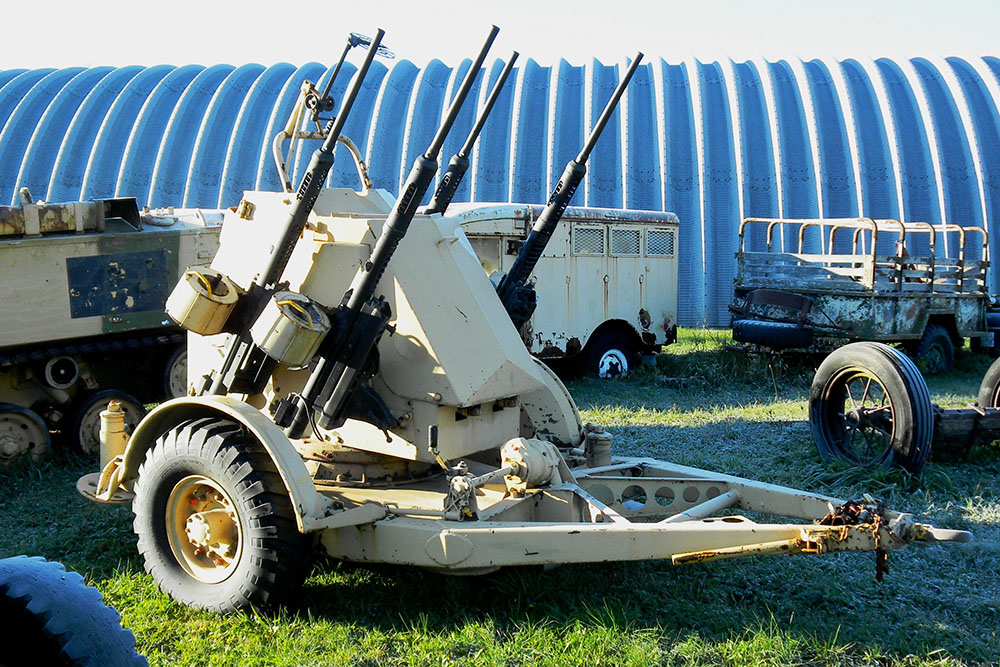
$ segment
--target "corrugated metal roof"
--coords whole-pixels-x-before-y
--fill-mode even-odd
[[[653,61],[640,67],[618,112],[592,155],[588,176],[573,204],[674,211],[681,219],[680,323],[726,325],[738,223],[744,216],[868,216],[1000,226],[1000,59],[977,59],[947,58],[682,62]],[[0,71],[0,201],[13,202],[21,186],[52,202],[125,195],[152,206],[232,207],[246,189],[281,189],[271,156],[271,139],[283,127],[304,78],[324,86],[332,68],[313,62],[306,65],[182,66]],[[542,66],[530,60],[517,68],[483,133],[457,200],[543,203],[618,80],[624,63]],[[425,148],[470,61],[453,68],[435,60],[422,69],[404,60],[374,65],[345,130],[363,152],[376,186],[397,192],[417,154]],[[474,118],[471,107],[463,112],[443,152],[447,157],[457,149]],[[329,184],[353,186],[357,177],[349,158],[336,162]],[[297,184],[316,144],[306,141],[288,166]],[[332,89],[339,100],[355,70],[347,64]],[[497,60],[484,70],[492,86],[503,63]],[[474,94],[482,104],[489,89],[480,79]],[[990,248],[996,257],[1000,234]]]

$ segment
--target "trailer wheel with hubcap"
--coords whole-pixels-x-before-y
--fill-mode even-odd
[[[309,537],[298,531],[292,504],[272,460],[256,440],[238,424],[224,419],[204,418],[187,421],[161,435],[147,453],[134,488],[134,528],[145,567],[163,591],[181,603],[222,613],[229,613],[250,608],[266,609],[276,607],[297,590],[307,574]]]
[[[132,632],[122,627],[119,614],[103,603],[101,593],[87,584],[78,573],[66,571],[62,564],[37,557],[20,556],[0,560],[0,644],[3,652],[0,663],[11,666],[33,664],[44,665],[105,666],[148,665],[147,661],[135,651],[135,638]]]
[[[950,371],[954,366],[955,346],[950,334],[945,327],[937,324],[928,324],[914,351],[917,362],[924,367],[927,373],[932,375]]]
[[[95,392],[84,396],[77,404],[70,422],[70,445],[85,455],[95,455],[100,453],[100,413],[106,409],[110,400],[119,401],[125,414],[126,429],[131,432],[146,414],[143,404],[131,394],[115,389],[108,389]]]
[[[182,397],[187,395],[187,349],[186,344],[182,344],[170,354],[165,363],[162,372],[162,389],[164,400]]]
[[[638,356],[635,345],[622,334],[612,331],[605,331],[598,334],[588,342],[583,354],[584,373],[603,378],[625,377],[637,364]]]
[[[30,409],[8,403],[0,403],[0,464],[8,464],[28,455],[35,461],[41,460],[49,449],[51,443],[47,425],[39,415]]]
[[[810,428],[819,453],[825,460],[840,458],[856,462],[864,466],[900,466],[912,473],[919,471],[929,457],[933,435],[933,408],[925,381],[911,360],[894,348],[876,342],[858,342],[838,348],[823,361],[816,373],[811,388],[809,406]]]

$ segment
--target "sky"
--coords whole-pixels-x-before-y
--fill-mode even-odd
[[[649,60],[658,56],[672,63],[695,58],[702,61],[825,57],[1000,56],[1000,0],[632,0],[509,0],[440,2],[436,0],[314,0],[310,2],[281,2],[257,0],[169,0],[155,3],[132,0],[47,0],[43,3],[14,0],[0,10],[6,28],[0,51],[0,69],[110,65],[291,63],[298,66],[310,61],[334,64],[350,31],[373,35],[378,27],[386,31],[384,43],[398,55],[421,66],[435,57],[450,65],[475,56],[493,23],[501,29],[490,56],[505,59],[513,49],[545,66],[564,58],[576,66],[596,58],[606,63],[620,62],[642,50]],[[364,54],[356,48],[350,58],[358,63]]]

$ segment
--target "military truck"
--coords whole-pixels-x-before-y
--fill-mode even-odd
[[[654,354],[662,346],[677,341],[678,218],[672,213],[577,207],[568,207],[534,270],[535,289],[545,308],[536,311],[521,333],[530,352],[544,361],[568,359],[581,371],[603,377],[623,375],[636,366],[644,355]],[[471,204],[451,206],[449,213],[457,218],[487,273],[495,278],[508,272],[523,245],[525,238],[544,207],[539,205]]]
[[[730,307],[734,340],[775,348],[829,349],[853,341],[875,341],[900,344],[929,374],[951,369],[955,351],[968,337],[976,348],[995,349],[995,333],[1000,332],[1000,311],[993,310],[987,285],[988,245],[987,231],[981,227],[868,219],[778,219],[748,218],[740,224],[734,301]]]
[[[97,453],[99,414],[111,398],[121,402],[131,423],[137,423],[144,413],[144,404],[184,394],[186,390],[185,333],[165,316],[163,309],[168,292],[189,265],[210,260],[218,247],[221,212],[140,211],[134,198],[65,203],[34,202],[25,190],[19,206],[0,207],[0,280],[3,284],[4,315],[0,320],[0,465],[24,456],[41,458],[51,445],[50,431],[58,431],[67,444],[85,453]]]

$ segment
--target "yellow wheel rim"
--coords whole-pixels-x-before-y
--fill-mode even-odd
[[[233,574],[240,560],[242,541],[239,514],[231,499],[218,483],[202,475],[192,475],[179,481],[171,492],[166,505],[166,530],[169,543],[176,560],[187,573],[198,581],[211,584],[220,583]]]

